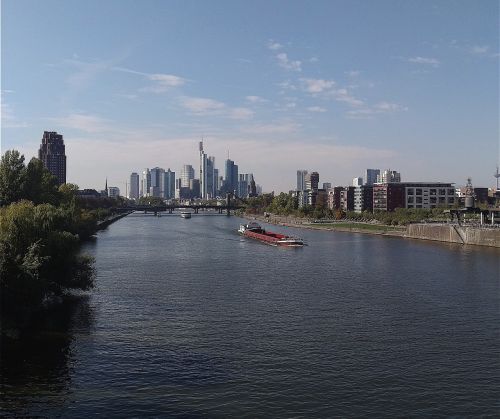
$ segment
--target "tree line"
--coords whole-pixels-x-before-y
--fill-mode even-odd
[[[414,209],[398,208],[393,211],[365,211],[358,213],[341,209],[329,209],[326,204],[314,206],[306,205],[299,207],[297,199],[290,194],[282,192],[278,195],[270,194],[265,194],[257,197],[249,198],[246,202],[246,214],[260,214],[269,213],[284,216],[293,216],[298,218],[321,219],[360,221],[365,221],[369,222],[374,220],[387,225],[406,225],[412,223],[430,220],[443,220],[447,218],[443,213],[443,208],[425,209]]]
[[[89,208],[87,203],[77,198],[78,187],[73,184],[64,184],[58,187],[56,178],[45,168],[39,159],[34,158],[26,165],[24,156],[15,150],[8,150],[0,159],[0,290],[2,327],[10,324],[17,326],[27,322],[32,314],[54,300],[72,290],[90,290],[94,285],[94,270],[93,259],[80,253],[81,240],[88,238],[96,232],[98,221],[110,214],[110,208],[101,208],[98,203]]]

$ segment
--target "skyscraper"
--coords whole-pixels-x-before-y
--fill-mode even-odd
[[[58,186],[59,185],[66,183],[66,162],[65,147],[62,135],[52,132],[44,131],[39,151],[39,158],[43,163],[43,164],[57,179]]]
[[[167,199],[174,199],[175,197],[175,172],[174,172],[169,169],[168,170],[164,172],[164,198]]]
[[[132,199],[138,199],[139,197],[139,176],[136,172],[132,172],[130,176],[130,185],[129,198]]]
[[[305,182],[305,190],[308,190],[315,191],[318,189],[319,179],[319,173],[317,172],[311,172],[309,175],[309,173],[305,175],[304,180],[305,178],[304,184]]]
[[[195,178],[194,177],[194,168],[190,165],[184,165],[181,171],[180,177],[181,181],[181,187],[189,188],[190,186],[190,180]]]
[[[150,172],[151,173],[151,177],[150,196],[159,197],[163,197],[164,193],[164,169],[157,167],[153,168]]]
[[[380,170],[378,169],[366,169],[365,178],[365,185],[369,186],[372,185],[377,182],[377,177],[380,173]]]
[[[308,171],[306,170],[297,170],[297,191],[302,191],[306,189],[305,186],[305,176],[307,175]]]
[[[200,159],[200,194],[202,199],[210,199],[216,197],[215,184],[215,178],[214,174],[215,168],[215,157],[209,156],[204,152],[203,145],[203,141],[200,141],[199,145]]]
[[[238,165],[234,165],[234,161],[227,159],[225,163],[225,181],[224,186],[225,192],[231,193],[236,195],[238,191]]]
[[[377,176],[377,183],[400,183],[401,181],[401,176],[399,172],[388,169],[381,173]]]
[[[353,177],[352,185],[355,187],[359,187],[363,185],[363,178],[359,177],[355,177],[354,179]]]
[[[142,173],[142,177],[140,187],[140,195],[144,197],[149,196],[151,183],[151,175],[150,171],[147,167],[146,169],[144,169]]]

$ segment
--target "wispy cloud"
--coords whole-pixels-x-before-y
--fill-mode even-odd
[[[290,80],[286,80],[286,81],[279,83],[278,82],[278,87],[282,89],[283,90],[297,90],[297,86],[294,85]]]
[[[256,124],[242,127],[241,131],[250,134],[263,135],[286,134],[296,133],[300,129],[301,125],[296,122],[292,121],[285,120],[283,121],[275,121],[274,123],[266,124]]]
[[[283,68],[290,71],[294,71],[301,72],[302,70],[301,65],[302,65],[301,61],[297,60],[291,60],[289,59],[287,54],[283,52],[276,55],[277,61],[278,59],[278,64]]]
[[[383,101],[376,104],[372,106],[348,111],[345,115],[350,119],[374,119],[377,115],[408,111],[407,107],[394,103],[387,102]]]
[[[271,40],[269,40],[267,44],[268,49],[275,51],[280,49],[283,48],[283,45],[275,41]]]
[[[207,98],[195,97],[181,97],[181,105],[186,109],[196,114],[207,114],[217,112],[219,112],[225,108],[225,104],[221,102],[211,99]]]
[[[310,112],[319,113],[323,113],[327,111],[328,110],[324,108],[319,106],[310,106],[312,107],[307,107],[307,110]]]
[[[247,108],[240,107],[238,108],[234,108],[230,110],[229,114],[228,114],[231,119],[236,119],[240,120],[249,119],[253,117],[254,113],[255,112]]]
[[[233,119],[249,119],[253,117],[254,113],[252,110],[244,107],[238,107],[232,108],[227,106],[225,103],[208,98],[196,97],[187,97],[185,96],[180,98],[181,106],[196,115],[218,115],[227,117]]]
[[[92,134],[106,132],[112,130],[111,121],[95,115],[80,113],[72,113],[64,116],[52,118],[47,118],[51,123],[66,129],[73,129]]]
[[[114,61],[110,60],[104,60],[92,62],[86,62],[76,59],[66,59],[62,61],[62,66],[69,66],[75,69],[75,71],[67,77],[66,82],[71,89],[78,91],[85,89],[91,85],[98,76],[108,70],[114,65]]]
[[[246,96],[245,99],[248,102],[256,104],[257,103],[262,103],[267,102],[267,100],[259,96],[251,95],[250,96]]]
[[[29,125],[25,122],[19,120],[14,114],[12,107],[3,101],[3,95],[2,97],[0,106],[1,118],[1,128],[23,128]]]
[[[357,78],[361,73],[361,71],[357,70],[349,70],[351,71],[346,71],[345,74],[350,78]]]
[[[426,57],[417,56],[415,57],[411,57],[406,60],[411,63],[418,64],[426,65],[434,67],[439,67],[441,63],[438,59],[434,58],[430,58]]]
[[[337,101],[346,103],[351,106],[356,107],[363,105],[364,103],[361,99],[357,98],[350,93],[348,89],[344,88],[336,88],[336,82],[332,80],[304,78],[300,79],[302,90],[313,96],[320,96],[324,98],[332,98]]]
[[[344,102],[351,106],[356,107],[364,105],[364,101],[353,96],[347,89],[343,88],[340,89],[335,89],[331,91],[331,94],[335,100],[340,102]]]
[[[175,75],[163,73],[148,73],[137,71],[131,69],[120,67],[113,67],[113,70],[127,73],[132,74],[139,75],[155,83],[154,84],[140,89],[140,91],[150,92],[155,93],[163,93],[173,88],[183,86],[188,80],[182,77]]]
[[[331,90],[336,83],[332,80],[315,79],[307,78],[301,78],[300,81],[302,85],[303,90],[309,93],[314,94],[318,94],[327,91]]]

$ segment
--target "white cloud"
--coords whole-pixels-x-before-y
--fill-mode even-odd
[[[318,106],[312,106],[307,108],[307,110],[310,112],[323,113],[327,111],[326,109]]]
[[[208,114],[221,111],[226,107],[224,103],[211,99],[207,98],[193,97],[181,97],[181,105],[186,109],[196,114]]]
[[[351,78],[355,78],[359,76],[362,73],[358,70],[353,70],[345,72],[346,75]]]
[[[472,54],[481,55],[484,55],[488,53],[490,48],[488,45],[476,45],[468,47],[468,51]]]
[[[14,114],[12,107],[3,101],[3,95],[2,97],[2,101],[0,105],[1,119],[1,128],[23,128],[28,126],[27,122],[19,121],[18,119]]]
[[[254,112],[253,110],[243,107],[238,107],[232,108],[227,106],[225,103],[208,98],[194,97],[180,97],[181,106],[188,110],[192,113],[198,115],[218,115],[227,117],[231,119],[236,119],[240,120],[253,118]]]
[[[397,104],[383,101],[376,104],[370,107],[360,109],[350,110],[346,114],[349,119],[374,119],[376,115],[387,114],[406,111],[409,109],[407,107]]]
[[[301,61],[295,60],[290,60],[287,55],[286,53],[280,53],[276,55],[276,57],[279,65],[283,68],[287,70],[300,72],[301,71],[302,71],[301,65]]]
[[[251,103],[262,103],[267,102],[267,100],[259,96],[250,95],[245,97],[246,101],[250,102]]]
[[[303,90],[309,93],[314,94],[322,93],[331,89],[332,89],[335,84],[334,80],[313,79],[305,78],[301,78],[300,80],[302,84]]]
[[[249,119],[253,117],[254,113],[253,111],[247,108],[244,108],[240,107],[242,108],[237,108],[231,109],[229,113],[229,117],[232,119],[241,119],[239,120],[245,119]]]
[[[354,107],[362,106],[365,103],[360,99],[358,99],[350,94],[347,89],[343,88],[340,89],[332,90],[331,94],[334,98],[335,100],[340,102],[344,102]]]
[[[310,58],[309,61],[309,62],[314,63],[318,62],[319,61],[318,57],[314,56]]]
[[[183,86],[188,81],[185,78],[175,75],[163,73],[155,73],[151,74],[133,70],[127,68],[119,67],[113,67],[113,70],[127,73],[139,75],[155,83],[151,86],[148,86],[140,89],[140,91],[146,92],[159,93],[163,93],[173,88]]]
[[[279,87],[284,90],[297,90],[297,87],[289,80],[282,82],[278,84],[278,88]]]
[[[111,130],[110,121],[95,115],[84,114],[80,113],[73,113],[66,116],[53,118],[47,118],[50,122],[59,126],[63,128],[69,129],[73,129],[81,131],[88,133],[100,133],[105,132]]]
[[[278,50],[284,47],[279,43],[272,40],[269,40],[267,44],[268,49],[273,50]]]
[[[249,134],[256,135],[265,135],[288,134],[297,133],[301,125],[293,121],[277,121],[270,124],[256,124],[249,126],[242,127],[242,132]]]
[[[381,102],[380,102],[375,105],[374,104],[374,109],[378,110],[382,112],[391,112],[402,111],[406,111],[409,109],[406,107],[404,107],[398,104],[386,102],[385,101]]]
[[[438,59],[434,58],[430,58],[418,56],[414,57],[412,57],[407,60],[408,62],[416,64],[428,65],[434,67],[439,67],[441,63]]]

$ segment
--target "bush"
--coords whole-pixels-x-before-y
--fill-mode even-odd
[[[94,272],[91,258],[79,255],[79,236],[67,230],[78,230],[71,213],[61,208],[57,208],[50,204],[34,205],[31,201],[22,200],[0,209],[0,288],[2,308],[2,314],[37,310],[47,298],[61,295],[71,289],[87,290],[93,287]]]

